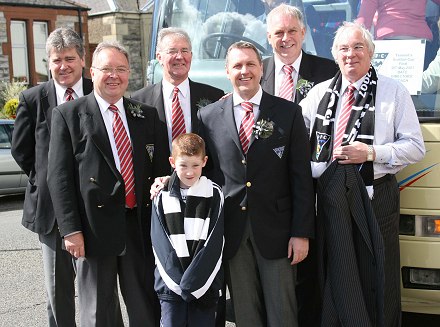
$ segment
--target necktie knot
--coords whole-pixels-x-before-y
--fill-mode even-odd
[[[173,92],[173,97],[176,97],[178,95],[179,89],[178,87],[174,87]]]
[[[355,89],[356,91],[356,87],[354,85],[350,84],[347,88],[346,95],[348,97],[354,95]]]
[[[253,104],[251,102],[247,101],[241,103],[241,107],[247,112],[245,113],[253,112]]]
[[[287,75],[291,75],[293,73],[294,69],[291,65],[284,65],[283,68],[284,73]]]
[[[65,97],[66,101],[70,101],[75,99],[74,98],[73,95],[74,91],[73,89],[69,87],[69,88],[66,89],[65,93]]]
[[[116,105],[112,104],[110,104],[108,108],[108,109],[114,113],[118,113],[118,109]]]

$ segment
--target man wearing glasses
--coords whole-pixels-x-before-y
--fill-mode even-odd
[[[123,97],[128,85],[130,71],[127,51],[117,43],[102,43],[98,45],[93,55],[91,73],[95,91],[87,96],[53,109],[48,169],[51,173],[48,182],[60,233],[67,251],[77,259],[77,278],[80,307],[80,326],[119,326],[117,320],[111,318],[111,313],[118,311],[112,300],[118,278],[122,295],[127,308],[130,326],[158,326],[158,318],[154,311],[155,295],[153,287],[153,274],[154,262],[149,235],[151,209],[148,193],[153,177],[163,175],[169,172],[168,156],[169,152],[166,141],[166,132],[154,108]]]
[[[204,84],[191,81],[188,77],[191,65],[192,57],[191,41],[187,33],[182,29],[170,27],[171,28],[164,28],[159,32],[156,56],[163,70],[163,80],[156,84],[148,86],[133,93],[132,98],[139,101],[155,107],[158,112],[160,120],[166,123],[168,132],[168,140],[170,148],[172,140],[180,134],[188,132],[197,132],[198,128],[197,112],[200,108],[218,100],[224,95],[223,91],[217,88]]]

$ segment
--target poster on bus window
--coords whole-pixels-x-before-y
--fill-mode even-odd
[[[375,69],[381,74],[398,80],[406,86],[411,95],[416,95],[421,94],[423,68],[426,40],[414,39],[412,40],[375,40],[375,54],[374,52],[372,63]]]

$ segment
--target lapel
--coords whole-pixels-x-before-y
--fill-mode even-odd
[[[154,84],[152,92],[153,104],[153,108],[154,106],[157,110],[159,118],[162,122],[166,122],[166,119],[163,96],[164,97],[163,93],[162,82]]]
[[[112,171],[119,180],[123,182],[122,176],[117,169],[115,163],[106,127],[97,102],[93,92],[86,96],[87,99],[86,104],[86,108],[83,110],[80,109],[79,112],[80,120],[85,130],[90,136],[93,142],[101,154]]]
[[[259,110],[260,108],[260,112],[258,117],[257,118],[256,122],[263,119],[266,120],[273,120],[272,116],[276,113],[273,109],[274,105],[272,101],[272,99],[269,95],[269,94],[263,91],[263,94],[261,100]],[[254,135],[255,134],[252,134],[250,142],[249,151],[251,147],[253,143],[253,142],[257,140]]]
[[[312,68],[310,62],[309,55],[303,51],[302,52],[302,57],[298,74],[298,77],[297,82],[301,79],[312,82],[312,74],[311,70]],[[302,94],[300,93],[298,89],[296,89],[295,102],[297,104],[304,98]]]
[[[233,141],[238,148],[242,151],[242,148],[237,129],[235,121],[233,105],[233,96],[231,95],[224,99],[224,100],[221,105],[221,109],[223,112],[223,114],[225,125]]]
[[[143,167],[146,160],[147,151],[145,147],[146,145],[145,143],[147,130],[146,125],[144,119],[148,118],[135,117],[127,110],[130,104],[133,104],[130,99],[124,97],[123,99],[129,131],[130,138],[132,143],[133,163],[134,174],[135,178],[135,192],[138,204],[142,204],[142,188],[144,176],[143,175],[144,171]]]
[[[196,87],[195,83],[190,80],[189,81],[190,94],[191,115],[191,131],[197,131],[198,129],[198,123],[197,110],[198,112],[197,103],[199,102],[203,95],[199,93],[199,88]]]
[[[275,73],[274,75],[275,69],[275,64],[273,56],[266,60],[263,69],[262,86],[263,90],[270,94],[274,95],[275,79]]]
[[[53,79],[51,79],[42,87],[41,91],[40,100],[40,104],[44,114],[46,122],[49,132],[50,134],[51,126],[51,121],[52,109],[56,107],[57,105],[56,94],[55,87]]]

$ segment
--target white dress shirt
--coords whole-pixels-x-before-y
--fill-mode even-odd
[[[283,81],[285,74],[283,68],[285,64],[281,62],[279,58],[278,57],[274,55],[275,71],[274,70],[275,76],[275,81],[274,88],[276,97],[277,96],[279,96],[279,91]],[[302,52],[301,50],[300,54],[296,60],[291,65],[294,69],[292,76],[294,83],[294,88],[296,89],[299,73],[300,65],[302,57]],[[294,92],[293,95],[292,101],[296,100],[295,99],[296,92]]]
[[[191,131],[191,106],[190,93],[189,80],[187,77],[182,83],[178,85],[179,91],[178,95],[181,108],[183,112],[185,123],[186,131],[187,133]],[[166,120],[168,135],[168,139],[170,143],[170,148],[171,150],[172,134],[172,104],[173,94],[175,86],[165,80],[162,80],[162,89],[164,101],[164,105]]]
[[[258,91],[251,99],[247,100],[242,99],[238,94],[234,92],[232,96],[233,96],[233,104],[234,116],[237,129],[237,130],[239,134],[240,127],[242,120],[245,115],[246,111],[241,107],[241,103],[244,102],[251,102],[253,105],[254,121],[257,121],[260,112],[260,108],[259,110],[262,94],[262,92],[261,85]]]
[[[403,84],[393,79],[382,75],[378,75],[375,109],[375,117],[374,140],[373,145],[376,155],[373,165],[374,169],[374,178],[376,179],[388,174],[395,174],[406,166],[419,161],[424,157],[425,151],[424,143],[418,119],[415,108],[409,93]],[[310,90],[306,98],[300,102],[306,126],[310,134],[313,127],[319,103],[328,88],[331,80],[327,80],[317,85]],[[315,167],[314,162],[312,162],[312,174],[314,178],[317,178],[323,173]],[[341,98],[338,102],[335,117],[337,121],[341,107]],[[344,90],[350,83],[343,78],[341,90]],[[354,84],[358,90],[365,76]]]
[[[55,89],[56,91],[57,105],[63,104],[66,100],[66,93],[67,87],[60,85],[54,80]],[[83,78],[81,77],[78,82],[74,84],[71,88],[75,91],[71,95],[76,99],[80,97],[84,96],[83,89]]]
[[[114,117],[114,113],[108,109],[110,104],[103,99],[94,91],[94,94],[99,106],[100,111],[104,121],[109,139],[114,159],[118,171],[120,171],[120,161],[117,149],[113,132],[113,128],[112,126]],[[123,124],[131,143],[132,143],[127,122],[126,114],[124,109],[123,102],[123,98],[122,98],[113,104],[118,108],[119,114],[122,120]]]

